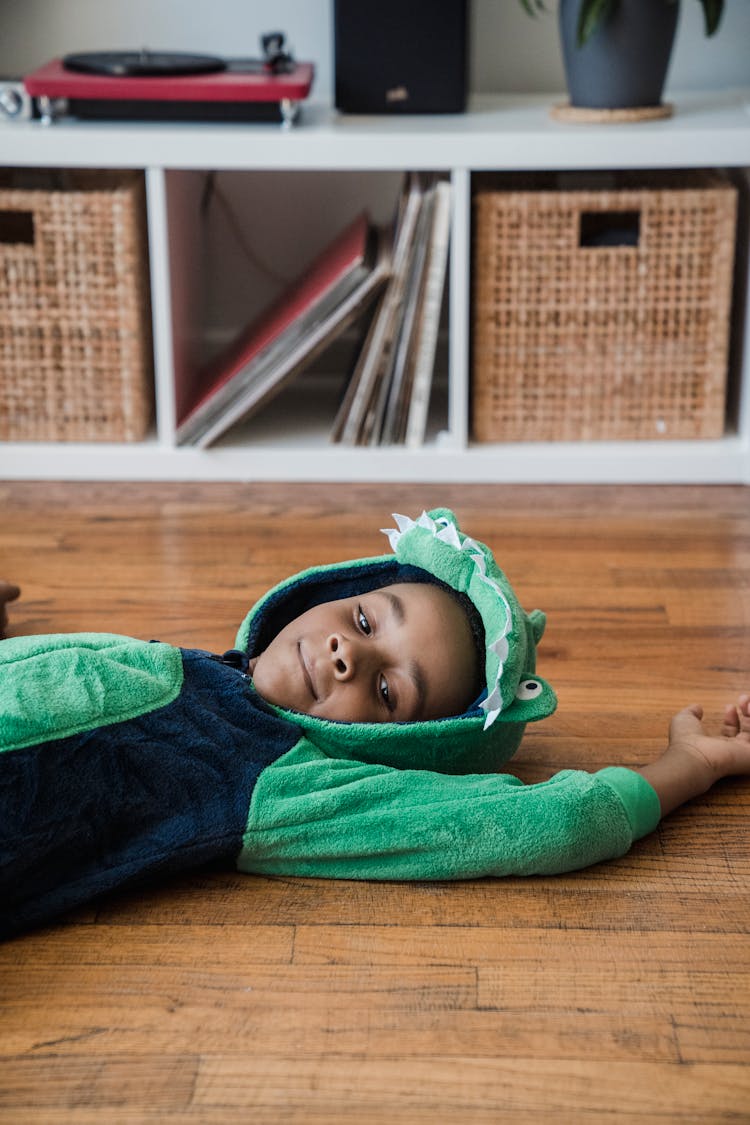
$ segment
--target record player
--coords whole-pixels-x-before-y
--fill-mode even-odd
[[[257,59],[229,58],[169,51],[100,51],[71,54],[48,63],[23,78],[26,92],[33,99],[42,122],[49,125],[63,115],[92,120],[160,121],[278,121],[289,127],[297,118],[301,102],[309,95],[314,76],[313,63],[297,63],[284,49],[284,35],[272,32],[261,39],[263,56]]]

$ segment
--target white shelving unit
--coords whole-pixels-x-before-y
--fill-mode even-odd
[[[0,478],[108,479],[391,480],[558,482],[750,483],[750,302],[744,310],[745,348],[739,360],[736,428],[719,440],[473,445],[468,434],[469,368],[470,213],[471,177],[473,171],[728,167],[750,170],[750,89],[677,98],[673,118],[641,124],[609,126],[563,124],[551,118],[549,98],[476,98],[467,114],[454,117],[353,118],[340,116],[325,106],[306,105],[298,125],[288,130],[266,125],[175,125],[72,122],[12,124],[0,128],[0,161],[6,166],[134,168],[146,170],[157,406],[156,432],[145,442],[116,444],[0,443]],[[411,168],[449,173],[454,187],[449,300],[449,373],[447,405],[432,438],[421,450],[344,448],[328,443],[331,418],[318,419],[301,392],[299,412],[285,410],[282,419],[261,416],[207,452],[174,447],[174,373],[188,360],[196,294],[187,281],[198,269],[189,219],[207,172],[270,172],[279,177],[279,207],[283,207],[284,177],[301,172],[391,172]],[[750,259],[746,226],[738,250],[745,263]]]

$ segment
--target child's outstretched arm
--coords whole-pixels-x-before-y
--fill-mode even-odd
[[[637,770],[651,785],[658,795],[663,817],[685,802],[706,792],[717,781],[726,776],[750,774],[750,694],[741,694],[735,704],[726,706],[721,734],[713,736],[704,731],[702,706],[694,704],[677,713],[671,722],[667,749],[656,761]]]
[[[566,769],[542,783],[526,785],[510,774],[451,776],[424,771],[411,771],[330,758],[304,741],[262,773],[254,791],[243,849],[238,865],[242,870],[266,873],[354,878],[427,879],[468,878],[484,875],[549,874],[573,870],[625,853],[636,840],[652,831],[666,814],[729,774],[750,774],[750,693],[726,711],[722,733],[714,737],[703,732],[701,707],[691,706],[673,718],[668,747],[657,761],[640,769],[609,767],[593,773]]]

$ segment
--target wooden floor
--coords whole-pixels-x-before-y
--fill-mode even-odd
[[[118,895],[46,929],[0,946],[0,1122],[107,1122],[384,1122],[750,1122],[750,781],[727,783],[677,813],[624,858],[568,877],[430,884],[382,884],[258,878],[207,870],[137,895]],[[529,733],[512,769],[525,780],[538,780],[561,768],[638,763],[661,749],[670,713],[696,699],[713,715],[750,681],[750,488],[693,488],[160,485],[0,484],[0,575],[23,583],[24,596],[11,613],[12,633],[103,629],[223,651],[252,600],[280,578],[311,564],[383,552],[390,513],[447,503],[473,535],[492,543],[527,607],[542,606],[550,616],[539,667],[558,689],[560,710]]]

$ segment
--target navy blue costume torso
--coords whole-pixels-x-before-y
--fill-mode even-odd
[[[260,772],[298,742],[300,729],[271,712],[254,693],[246,677],[235,668],[204,652],[182,649],[184,683],[174,702],[138,717],[4,755],[0,789],[0,937],[37,924],[103,892],[156,873],[172,872],[224,857],[232,866],[241,847],[253,788]]]

